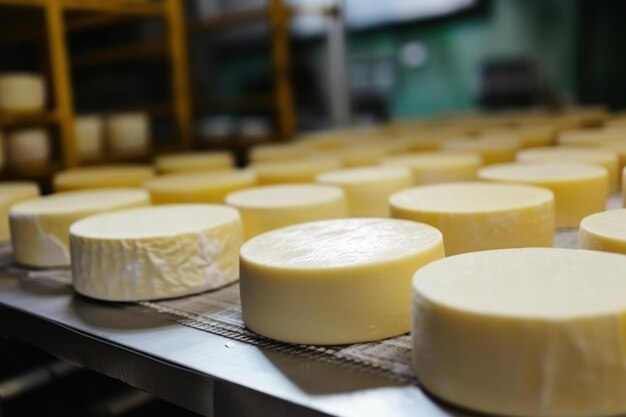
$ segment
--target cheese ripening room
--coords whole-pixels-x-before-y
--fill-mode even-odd
[[[626,3],[612,0],[11,0],[0,0],[0,417],[46,415],[83,416],[348,417],[445,417],[609,417],[626,415],[626,58],[620,52]]]

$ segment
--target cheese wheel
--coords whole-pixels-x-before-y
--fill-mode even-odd
[[[579,231],[579,247],[585,249],[613,252],[626,254],[626,209],[621,209],[596,213],[586,217],[581,221]]]
[[[275,161],[299,160],[305,158],[310,151],[303,147],[297,146],[293,144],[265,144],[263,145],[258,145],[252,148],[250,152],[249,158],[252,162]]]
[[[331,345],[371,341],[403,334],[409,330],[411,277],[416,269],[429,262],[444,256],[441,233],[434,228],[420,223],[391,219],[360,218],[329,220],[300,224],[268,232],[246,242],[241,249],[241,296],[243,320],[248,328],[263,336],[289,343]]]
[[[311,158],[295,161],[278,162],[256,163],[249,166],[258,176],[258,184],[264,184],[295,183],[314,182],[317,175],[324,172],[334,170],[340,168],[341,164],[339,158],[328,158],[321,157],[317,158]]]
[[[155,159],[155,167],[157,171],[165,174],[190,171],[207,171],[224,169],[228,169],[234,167],[234,158],[230,152],[225,151],[221,152],[200,152],[158,155]]]
[[[238,254],[243,238],[241,220],[236,210],[225,206],[202,204],[191,204],[140,208],[93,216],[74,223],[70,230],[73,284],[77,292],[93,298],[111,301],[132,301],[157,299],[182,296],[217,288],[236,281],[239,275]]]
[[[364,143],[352,145],[338,151],[334,151],[333,154],[339,156],[342,166],[347,167],[360,167],[373,165],[377,165],[382,157],[386,154],[387,149],[384,143],[377,142],[375,143],[363,141]]]
[[[92,160],[97,158],[102,155],[104,143],[104,122],[102,118],[98,116],[80,116],[75,119],[74,126],[76,140],[78,153],[82,160]]]
[[[7,134],[7,155],[10,166],[26,169],[30,167],[39,167],[44,165],[50,160],[50,145],[48,133],[46,129],[38,128],[31,128],[27,129],[22,129],[13,131]]]
[[[42,267],[64,266],[70,264],[69,241],[69,227],[75,221],[94,214],[134,207],[149,205],[150,201],[146,191],[139,189],[108,189],[110,190],[78,191],[55,194],[21,202],[11,207],[9,214],[10,230],[15,259],[22,264],[31,266]]]
[[[0,111],[32,112],[44,110],[46,96],[44,79],[41,75],[24,73],[5,73],[0,75]]]
[[[483,165],[488,165],[505,162],[514,161],[516,153],[521,147],[521,143],[519,139],[515,137],[504,136],[502,137],[487,137],[471,139],[452,139],[441,142],[441,148],[445,150],[464,151],[472,151],[481,154]]]
[[[619,166],[619,161],[617,153],[608,149],[591,148],[585,147],[564,146],[562,147],[546,147],[536,148],[519,151],[517,155],[517,161],[525,163],[570,162],[583,162],[598,165],[607,169],[609,182],[609,191],[614,192],[618,190],[620,181]]]
[[[409,167],[413,177],[413,184],[417,185],[446,182],[465,181],[470,181],[476,179],[477,172],[481,165],[481,158],[478,154],[470,152],[465,153],[447,152],[424,152],[422,153],[410,154],[383,158],[380,162],[384,165],[395,165]]]
[[[130,187],[138,187],[149,178],[153,177],[154,173],[151,167],[144,165],[137,165],[129,164],[127,165],[97,165],[93,166],[69,169],[56,173],[53,178],[53,186],[56,192],[86,189]]]
[[[608,174],[606,169],[602,167],[583,163],[558,163],[519,164],[514,163],[497,165],[483,168],[479,171],[479,179],[494,181],[523,183],[541,186],[553,191],[555,199],[556,221],[556,227],[577,227],[582,219],[587,215],[605,210],[608,193]]]
[[[495,184],[475,182],[440,184],[417,187],[393,194],[390,198],[392,217],[417,221],[432,225],[443,233],[447,255],[490,249],[533,246],[552,246],[555,232],[554,199],[552,192],[544,188],[512,184]]]
[[[534,417],[581,416],[609,416],[626,414],[626,366],[624,344],[626,301],[626,256],[577,249],[526,248],[475,252],[447,258],[430,264],[417,271],[413,281],[413,325],[412,329],[414,370],[421,384],[430,392],[447,401],[482,412],[500,415]]]
[[[143,186],[149,191],[154,204],[191,203],[223,203],[226,195],[234,191],[256,185],[256,174],[249,170],[218,170],[216,171],[174,174],[154,178],[145,182]]]
[[[288,184],[257,187],[231,193],[226,196],[226,202],[239,210],[243,221],[247,238],[253,237],[267,231],[295,224],[318,220],[322,220],[346,217],[349,215],[347,202],[343,191],[339,188],[329,186],[310,184]]]
[[[408,168],[388,166],[356,168],[333,171],[318,175],[317,182],[319,183],[337,186],[342,188],[347,198],[350,215],[354,217],[389,217],[390,213],[388,200],[392,194],[405,188],[409,188],[412,184],[412,177]]]
[[[39,196],[39,187],[36,182],[24,181],[9,181],[5,182],[0,182],[0,242],[10,241],[9,218],[9,209],[16,203]]]
[[[106,128],[109,146],[113,153],[127,155],[139,155],[147,153],[150,143],[150,121],[147,115],[143,113],[121,113],[123,114],[111,115],[106,120]]]

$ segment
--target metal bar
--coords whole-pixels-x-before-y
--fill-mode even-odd
[[[336,127],[340,127],[349,125],[351,121],[351,111],[347,64],[346,57],[345,23],[342,9],[338,8],[336,14],[327,20],[327,32],[328,70],[327,68],[329,108],[331,117],[332,125]]]

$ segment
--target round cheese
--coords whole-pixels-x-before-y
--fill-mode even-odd
[[[258,174],[258,184],[300,183],[314,182],[317,175],[324,172],[340,168],[341,164],[339,158],[321,157],[309,158],[296,161],[256,163],[249,167]]]
[[[283,161],[304,159],[309,152],[306,148],[294,145],[295,144],[265,144],[263,145],[258,145],[252,148],[249,155],[249,159],[253,162]]]
[[[417,187],[394,194],[390,199],[392,217],[417,221],[432,225],[443,233],[447,255],[490,249],[533,246],[552,246],[555,232],[554,201],[553,195],[549,190],[538,187],[512,184],[494,184],[474,182],[462,183],[439,184]]]
[[[31,128],[27,129],[22,129],[13,131],[7,134],[7,155],[10,166],[26,169],[30,167],[37,167],[45,165],[50,160],[50,144],[47,130],[40,128]]]
[[[229,169],[234,166],[234,159],[231,153],[227,151],[221,152],[201,152],[170,154],[160,155],[155,158],[155,167],[157,171],[165,174],[190,171],[205,171]]]
[[[626,362],[624,358],[626,298],[626,256],[586,250],[543,248],[526,248],[475,252],[447,258],[430,264],[417,271],[413,281],[413,324],[412,331],[414,368],[419,381],[426,389],[442,399],[477,411],[500,415],[534,417],[581,416],[612,416],[626,414]]]
[[[138,187],[149,178],[153,177],[154,173],[151,167],[143,165],[97,165],[93,166],[69,169],[56,173],[53,178],[53,187],[56,192],[86,189],[105,188],[134,187]]]
[[[226,206],[202,204],[190,204],[140,208],[93,216],[74,223],[70,229],[73,284],[78,293],[94,298],[111,301],[138,301],[182,296],[221,287],[238,280],[238,254],[243,238],[241,220],[236,210]]]
[[[0,182],[0,242],[10,241],[9,218],[9,209],[15,204],[21,201],[37,197],[39,196],[39,187],[36,182],[24,181],[9,181],[5,182]]]
[[[518,164],[514,163],[497,165],[483,168],[479,171],[479,178],[484,180],[523,183],[541,186],[553,191],[555,199],[556,221],[556,227],[577,227],[582,219],[587,215],[605,210],[608,193],[608,174],[606,169],[602,167],[584,163],[556,163]]]
[[[139,155],[147,153],[150,145],[150,121],[147,115],[143,113],[125,113],[109,116],[106,120],[106,128],[109,146],[113,153],[127,155]]]
[[[87,216],[103,212],[148,205],[150,201],[146,191],[139,189],[111,189],[92,191],[78,191],[55,194],[21,202],[11,207],[9,214],[10,230],[15,259],[22,264],[31,266],[42,267],[64,266],[70,264],[69,241],[69,228],[72,223]]]
[[[225,198],[228,204],[238,209],[242,217],[247,238],[250,238],[267,231],[290,225],[312,221],[348,217],[349,213],[346,198],[343,191],[339,188],[329,186],[310,184],[289,184],[257,187],[231,193]]]
[[[388,200],[392,194],[405,188],[409,188],[412,184],[412,177],[408,168],[387,166],[356,168],[333,171],[318,175],[317,182],[319,183],[337,186],[342,188],[347,198],[350,215],[354,217],[388,217],[390,213]]]
[[[586,217],[581,221],[579,231],[579,247],[585,249],[622,253],[626,254],[626,209],[621,209],[596,213]]]
[[[32,112],[44,110],[46,96],[44,79],[41,75],[24,73],[5,73],[0,75],[0,111]]]
[[[241,296],[243,320],[248,328],[263,336],[289,343],[329,345],[371,341],[403,334],[409,330],[411,277],[416,269],[429,262],[444,256],[441,233],[430,226],[413,222],[391,219],[370,219],[360,218],[329,220],[300,224],[268,232],[246,242],[241,249]]]
[[[248,170],[218,170],[216,171],[174,174],[154,178],[145,182],[143,186],[149,191],[154,204],[189,203],[223,203],[226,195],[234,191],[256,185],[256,174]]]
[[[75,119],[74,127],[78,153],[82,160],[92,160],[101,156],[103,151],[104,139],[104,123],[102,118],[97,116],[80,116]]]
[[[413,184],[418,185],[434,183],[462,181],[470,181],[476,179],[477,172],[481,165],[481,158],[479,154],[469,152],[465,153],[459,152],[424,152],[422,153],[410,154],[398,156],[381,158],[382,165],[393,165],[409,167],[413,177]]]
[[[441,148],[445,150],[464,151],[472,151],[481,154],[483,165],[488,165],[505,162],[514,161],[516,153],[521,147],[521,142],[519,138],[506,136],[498,137],[500,136],[491,137],[490,136],[472,139],[454,139],[446,140],[441,143]]]

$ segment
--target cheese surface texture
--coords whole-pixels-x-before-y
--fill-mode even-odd
[[[69,241],[69,228],[72,223],[87,216],[104,212],[148,205],[150,201],[146,191],[139,189],[110,189],[93,191],[79,191],[55,194],[21,202],[13,206],[10,210],[9,218],[11,237],[15,259],[20,263],[25,265],[41,267],[64,266],[70,264]]]
[[[231,152],[188,152],[190,153],[168,154],[157,156],[154,164],[158,172],[165,173],[170,173],[190,171],[207,171],[224,169],[228,169],[234,167],[234,160]]]
[[[392,165],[409,167],[412,173],[414,185],[419,185],[445,182],[470,181],[476,179],[477,171],[482,166],[480,154],[474,153],[438,152],[427,152],[388,157],[382,159],[382,165]]]
[[[236,281],[239,275],[238,254],[243,238],[240,216],[235,209],[219,205],[197,204],[181,204],[131,209],[89,217],[73,224],[70,229],[73,284],[77,292],[90,297],[110,301],[134,301],[177,297],[217,288]]]
[[[249,170],[236,170],[221,170],[206,172],[182,173],[157,177],[145,182],[143,186],[149,190],[153,204],[194,203],[223,203],[226,195],[234,191],[256,185],[256,174]]]
[[[444,256],[441,232],[430,226],[414,222],[391,219],[359,218],[320,221],[291,226],[262,234],[246,242],[241,249],[241,295],[243,320],[250,329],[264,336],[284,342],[329,345],[371,341],[402,334],[409,330],[411,277],[416,269],[431,261]]]
[[[285,185],[274,185],[251,188],[231,193],[226,198],[226,203],[238,209],[242,217],[247,238],[253,237],[267,231],[295,224],[318,220],[348,217],[348,205],[343,191],[339,188],[329,186],[310,184],[287,184]]]
[[[85,167],[68,169],[55,174],[53,178],[53,185],[56,192],[79,190],[105,188],[134,187],[139,187],[146,180],[154,176],[154,172],[151,167],[143,165],[97,165]]]
[[[24,181],[10,181],[5,182],[0,182],[0,241],[10,241],[9,218],[9,209],[15,204],[23,200],[34,198],[39,196],[39,187],[36,182]]]
[[[621,209],[596,213],[586,217],[581,221],[579,229],[579,248],[586,249],[626,254],[626,209]]]
[[[626,298],[626,257],[602,252],[570,249],[538,248],[525,248],[477,252],[451,257],[432,263],[417,271],[413,281],[413,319],[412,330],[414,369],[421,384],[436,396],[461,406],[482,412],[513,416],[604,416],[621,415],[626,412],[626,362],[624,358]]]
[[[413,188],[396,193],[390,197],[392,217],[412,220],[429,224],[437,228],[443,233],[447,255],[490,249],[533,246],[552,246],[555,232],[554,201],[553,193],[548,190],[538,187],[510,184],[495,184],[475,182],[430,185]]]
[[[0,110],[22,112],[30,112],[42,110],[45,105],[45,85],[43,76],[35,74],[21,73],[6,73],[0,75]]]
[[[483,180],[522,183],[540,186],[550,189],[554,194],[555,199],[556,227],[577,227],[582,219],[587,215],[605,210],[608,194],[608,174],[606,169],[599,166],[583,163],[561,163],[548,163],[524,164],[517,163],[501,164],[483,168],[479,172],[479,178]]]
[[[409,169],[401,167],[381,166],[378,167],[354,168],[327,172],[317,176],[317,183],[332,185],[342,188],[346,195],[349,207],[350,215],[354,217],[388,217],[390,213],[388,199],[394,192],[413,186],[412,177]]]

